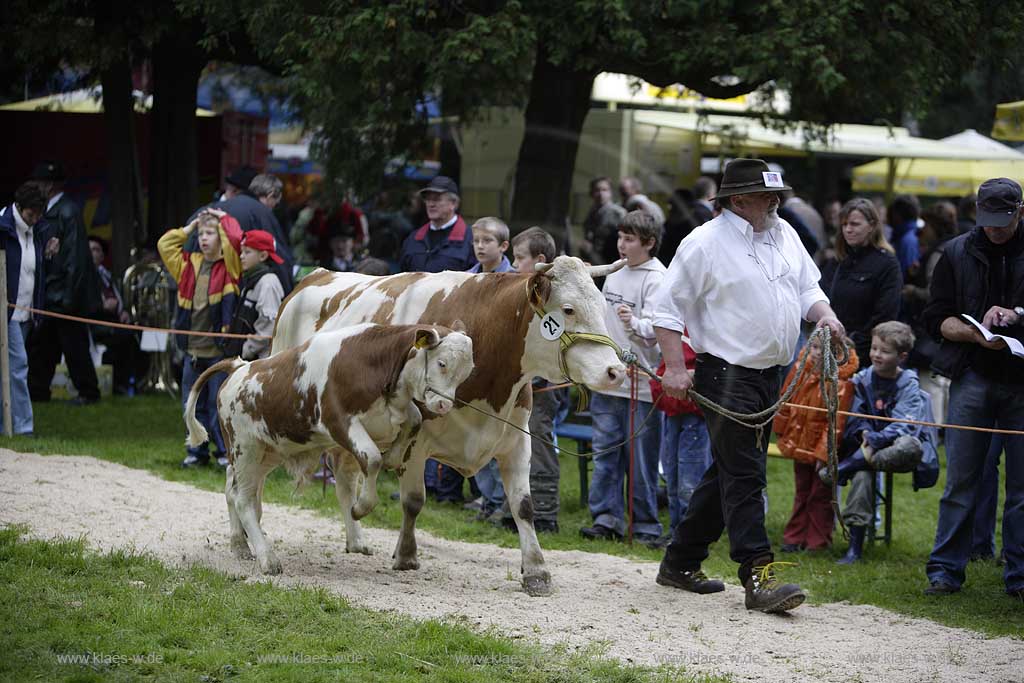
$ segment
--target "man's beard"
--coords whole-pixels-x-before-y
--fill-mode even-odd
[[[781,219],[778,214],[778,206],[777,206],[769,211],[765,219],[765,227],[768,229],[773,229],[781,227]]]

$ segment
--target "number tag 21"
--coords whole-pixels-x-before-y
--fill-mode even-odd
[[[561,313],[557,311],[553,311],[546,314],[541,320],[540,330],[543,338],[550,341],[559,339],[563,334],[565,330],[564,319]]]

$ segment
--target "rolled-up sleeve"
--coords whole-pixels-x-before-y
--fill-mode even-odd
[[[711,272],[712,265],[705,250],[697,241],[684,239],[680,244],[657,293],[652,320],[653,326],[674,330],[682,334],[685,327],[684,311],[687,303],[697,300],[703,293],[705,275]]]

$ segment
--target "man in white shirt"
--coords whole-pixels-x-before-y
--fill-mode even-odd
[[[818,284],[820,274],[793,228],[777,216],[780,192],[790,189],[761,159],[736,159],[727,165],[717,198],[724,209],[720,216],[694,230],[678,247],[658,296],[653,322],[666,364],[663,387],[668,395],[684,399],[694,383],[704,396],[730,410],[747,414],[762,411],[778,400],[784,368],[794,356],[802,318],[831,328],[835,340],[846,334]],[[765,528],[762,492],[766,485],[766,437],[759,442],[754,431],[707,409],[704,413],[712,442],[713,463],[693,494],[686,514],[675,530],[659,571],[657,583],[699,593],[724,591],[723,582],[709,579],[699,570],[711,544],[728,530],[731,558],[739,564],[739,577],[746,589],[746,608],[773,613],[791,610],[806,599],[799,586],[777,582],[771,547]],[[698,357],[694,377],[686,370],[679,338],[685,326]]]

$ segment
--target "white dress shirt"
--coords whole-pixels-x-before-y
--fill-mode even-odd
[[[757,369],[789,364],[793,357],[800,330],[800,323],[814,303],[829,300],[819,286],[820,273],[792,227],[780,218],[779,225],[757,234],[745,219],[725,209],[720,216],[696,228],[679,245],[657,298],[653,321],[654,326],[682,332],[685,326],[693,348],[698,353],[710,353],[732,364]]]
[[[48,200],[48,204],[47,202],[46,212],[49,212],[52,208],[61,198],[65,194],[62,190]]]
[[[21,262],[16,304],[23,307],[31,307],[33,303],[34,288],[35,284],[36,256],[33,234],[33,228],[27,225],[15,206],[11,204],[15,221],[17,235],[21,248]],[[12,315],[12,321],[21,322],[29,320],[30,312],[15,308]]]

